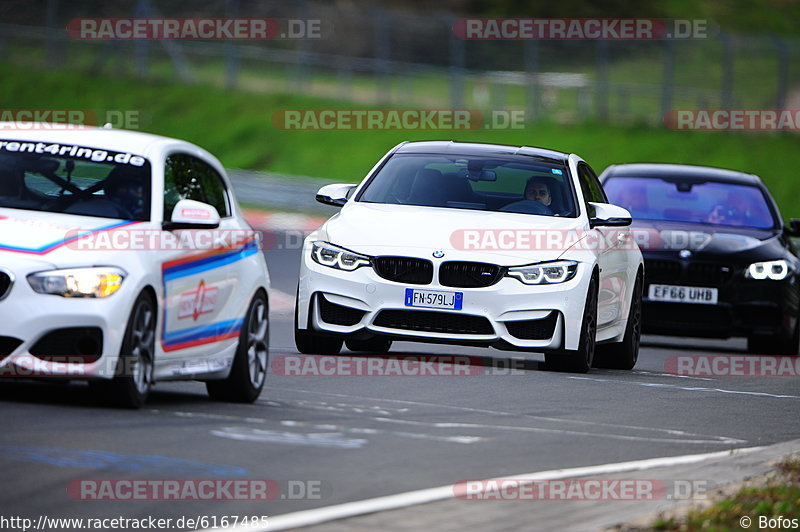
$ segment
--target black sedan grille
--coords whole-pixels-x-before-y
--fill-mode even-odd
[[[687,280],[703,285],[719,286],[725,284],[731,278],[733,270],[729,266],[713,263],[689,263],[687,273]]]
[[[676,260],[645,259],[645,278],[648,283],[664,283],[668,284],[681,283],[689,285],[706,286],[722,286],[730,280],[733,274],[733,267],[724,264],[701,262],[692,262],[682,263]]]
[[[490,322],[486,318],[479,316],[430,311],[414,310],[384,310],[379,313],[374,322],[374,326],[405,330],[440,333],[459,334],[489,335],[494,334],[494,330]]]
[[[645,259],[645,277],[647,281],[652,283],[669,282],[674,282],[680,280],[682,268],[680,262],[669,260]]]
[[[477,262],[447,261],[441,264],[439,271],[439,282],[444,286],[463,288],[475,288],[491,286],[499,281],[502,277],[504,272],[503,268],[497,265]]]
[[[0,299],[3,299],[7,294],[10,289],[12,284],[12,280],[10,275],[6,272],[0,271]]]
[[[391,256],[376,257],[373,261],[374,268],[380,277],[395,282],[411,284],[430,284],[433,279],[433,265],[431,261],[427,260],[409,257]]]

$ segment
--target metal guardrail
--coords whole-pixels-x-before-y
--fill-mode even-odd
[[[279,210],[329,216],[335,213],[338,209],[315,202],[315,196],[318,189],[333,181],[307,177],[285,175],[232,169],[226,171],[233,185],[234,192],[240,204],[271,210]]]

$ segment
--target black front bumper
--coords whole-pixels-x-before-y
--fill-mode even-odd
[[[793,333],[798,312],[798,290],[793,277],[783,281],[756,281],[744,278],[742,273],[736,272],[725,282],[717,284],[698,282],[688,279],[678,279],[670,281],[662,279],[648,281],[646,271],[643,307],[643,333],[652,334],[675,335],[714,338],[726,338],[740,336],[773,336],[790,337]],[[718,303],[714,305],[650,301],[648,297],[650,284],[664,284],[713,287],[718,289]]]

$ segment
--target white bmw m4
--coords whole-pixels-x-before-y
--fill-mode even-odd
[[[631,369],[637,361],[641,326],[642,256],[629,227],[632,218],[626,209],[610,204],[591,166],[576,155],[535,148],[437,141],[402,143],[385,155],[359,185],[327,185],[318,192],[317,201],[343,208],[304,241],[296,308],[295,336],[297,349],[304,354],[336,354],[345,342],[349,350],[387,353],[393,340],[496,347],[500,349],[544,353],[548,369],[586,373],[592,366]]]

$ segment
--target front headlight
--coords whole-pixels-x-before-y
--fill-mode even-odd
[[[90,267],[47,271],[30,274],[27,279],[34,291],[44,294],[58,295],[64,297],[106,298],[116,292],[121,286],[126,274],[122,269],[110,267]]]
[[[773,261],[757,262],[750,265],[745,272],[745,277],[757,280],[762,280],[767,279],[779,281],[785,279],[788,275],[791,269],[790,264],[785,260],[782,259]]]
[[[348,271],[352,271],[362,266],[370,266],[370,257],[356,253],[322,241],[317,241],[312,243],[311,258],[319,264],[333,268]]]
[[[508,268],[507,275],[516,278],[525,284],[556,284],[565,282],[573,278],[577,271],[577,267],[578,263],[574,261],[556,261],[513,267]]]

